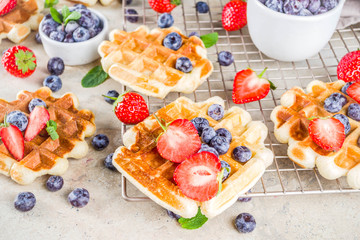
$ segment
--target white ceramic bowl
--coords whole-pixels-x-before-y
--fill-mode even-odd
[[[267,56],[282,61],[300,61],[313,56],[321,50],[331,38],[337,25],[345,0],[340,0],[338,5],[334,9],[322,14],[311,16],[301,16],[289,15],[284,13],[280,13],[268,8],[258,0],[247,0],[247,15],[248,27],[251,38],[256,47]]]
[[[104,15],[97,11],[92,9],[87,8],[94,13],[100,18],[103,23],[103,27],[102,31],[92,38],[86,41],[80,42],[68,43],[60,42],[50,39],[46,34],[41,31],[43,22],[45,17],[40,24],[39,32],[45,51],[50,58],[55,57],[60,57],[64,61],[65,65],[82,65],[87,64],[99,58],[100,57],[98,53],[97,49],[101,42],[107,37],[108,27],[108,22]]]

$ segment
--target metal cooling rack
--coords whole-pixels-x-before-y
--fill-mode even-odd
[[[299,62],[282,62],[269,58],[261,53],[251,41],[247,27],[235,32],[227,32],[222,28],[221,19],[221,13],[226,0],[206,0],[210,7],[209,14],[198,14],[195,8],[196,0],[183,0],[183,4],[175,8],[172,13],[175,20],[174,26],[179,27],[186,34],[195,31],[201,35],[217,31],[220,39],[216,45],[208,49],[208,56],[214,65],[214,71],[207,81],[203,84],[192,94],[185,96],[197,101],[202,101],[216,95],[225,99],[227,108],[234,105],[231,99],[233,80],[236,72],[248,67],[260,73],[264,68],[269,67],[264,75],[277,86],[276,90],[269,93],[267,97],[259,101],[241,105],[251,114],[253,120],[263,121],[269,129],[269,135],[265,143],[275,154],[274,162],[265,172],[261,180],[245,196],[270,196],[289,195],[312,194],[360,192],[349,187],[344,177],[334,180],[325,180],[316,169],[304,169],[297,166],[286,155],[288,145],[278,143],[274,136],[274,126],[270,118],[270,114],[274,107],[280,104],[280,98],[283,93],[295,86],[305,88],[308,83],[316,79],[326,82],[337,81],[336,67],[342,56],[351,51],[358,49],[360,45],[360,24],[343,30],[337,30],[328,43],[320,53],[312,58]],[[124,0],[123,9],[124,13],[126,9],[135,9],[139,15],[139,20],[136,24],[128,22],[124,14],[124,30],[131,31],[143,23],[151,28],[157,27],[157,19],[159,15],[149,7],[147,0],[137,0],[127,7]],[[146,201],[150,199],[145,196],[122,176],[122,197],[128,201]],[[163,100],[146,97],[150,112],[154,112],[184,94],[176,93],[171,93]],[[217,61],[217,54],[223,50],[231,51],[235,60],[231,66],[225,67],[220,66]],[[127,126],[122,125],[122,134],[126,131]]]

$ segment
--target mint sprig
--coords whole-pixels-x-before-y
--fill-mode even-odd
[[[99,65],[90,70],[83,78],[81,82],[82,87],[86,88],[90,88],[95,87],[99,85],[105,81],[108,77],[108,74],[103,70],[102,66]]]
[[[200,36],[200,38],[203,42],[205,47],[208,48],[209,48],[217,43],[218,39],[218,33],[216,32],[212,32],[214,33],[211,33]]]
[[[201,213],[201,209],[199,208],[196,216],[192,218],[179,218],[178,222],[179,222],[182,228],[189,229],[197,229],[199,228],[207,222],[208,218],[204,215]]]
[[[57,3],[58,5],[59,0],[45,0],[44,7],[45,8],[49,8],[55,6]]]
[[[57,123],[55,121],[51,120],[49,120],[46,124],[46,130],[50,136],[52,140],[55,140],[59,138],[59,136],[56,130],[57,130]]]
[[[50,9],[50,13],[54,21],[60,24],[65,25],[70,21],[75,21],[79,19],[80,19],[81,15],[80,13],[76,11],[70,12],[69,8],[65,5],[64,5],[61,12],[63,12],[60,14],[55,8],[51,7]]]

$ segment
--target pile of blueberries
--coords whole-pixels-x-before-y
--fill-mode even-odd
[[[269,8],[273,10],[278,12],[292,15],[305,16],[310,16],[325,13],[329,11],[337,6],[340,0],[258,0],[262,3]]]
[[[81,4],[77,4],[69,8],[70,12],[76,11],[80,13],[81,17],[76,21],[70,21],[65,25],[55,22],[50,14],[46,14],[41,30],[51,39],[60,42],[72,43],[75,42],[82,42],[90,39],[96,36],[102,31],[103,27],[103,23],[99,17],[94,13]]]

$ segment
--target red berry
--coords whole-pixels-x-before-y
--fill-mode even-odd
[[[193,155],[178,165],[174,172],[174,179],[183,194],[189,198],[198,201],[203,202],[215,197],[219,189],[219,183],[217,177],[221,169],[221,164],[219,160],[213,153],[207,152],[201,152]]]
[[[181,4],[181,0],[148,0],[150,7],[154,10],[159,13],[171,12],[175,7]]]
[[[34,53],[28,48],[24,46],[14,46],[5,51],[2,57],[2,63],[5,69],[12,75],[16,77],[23,78],[27,77],[31,75],[32,75],[36,68],[36,58]]]
[[[339,80],[342,80],[346,82],[360,81],[360,50],[358,50],[346,54],[340,61],[337,67],[337,75]]]
[[[349,88],[346,91],[349,96],[359,103],[360,103],[360,82],[356,82],[356,83],[351,84]]]
[[[17,127],[13,125],[9,125],[5,123],[4,127],[0,129],[0,136],[3,143],[7,149],[12,155],[16,160],[21,160],[24,156],[24,140],[23,136],[21,132]]]
[[[24,137],[26,141],[30,141],[36,137],[40,132],[40,131],[44,129],[47,123],[50,119],[50,116],[48,110],[44,107],[40,106],[36,106],[32,112],[30,114],[29,119],[29,123],[25,132],[25,137]]]
[[[13,9],[15,8],[17,4],[17,0],[1,0],[0,3],[0,16],[4,15],[8,13]]]
[[[143,97],[140,95],[136,93],[132,92],[128,92],[124,94],[120,95],[114,104],[115,108],[114,110],[116,115],[119,120],[125,124],[136,124],[142,121],[149,116],[149,111],[146,103]]]
[[[247,23],[247,17],[246,12],[247,4],[245,1],[239,0],[235,0],[228,2],[224,7],[222,13],[222,23],[225,30],[230,31],[235,31],[240,29],[246,25]]]

